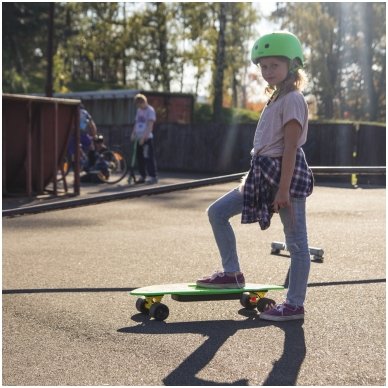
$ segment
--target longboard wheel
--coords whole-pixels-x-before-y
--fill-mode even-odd
[[[259,312],[264,312],[270,309],[277,304],[276,303],[274,300],[267,298],[262,298],[258,301],[257,306],[257,308]]]
[[[149,311],[146,307],[146,299],[142,298],[138,298],[136,302],[136,308],[140,313],[144,314],[148,314]]]
[[[150,308],[149,313],[151,317],[155,318],[155,320],[160,321],[162,321],[166,319],[169,315],[169,308],[165,305],[161,303],[154,303]]]
[[[249,294],[242,294],[241,299],[240,297],[240,302],[241,304],[244,308],[252,310],[253,309],[256,307],[256,303],[252,303],[251,298]]]

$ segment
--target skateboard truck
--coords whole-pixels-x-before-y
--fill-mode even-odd
[[[324,258],[323,256],[325,251],[321,248],[313,247],[309,247],[309,253],[313,258],[313,260],[319,262],[323,262]],[[287,248],[286,244],[282,242],[272,242],[271,245],[271,254],[275,255],[279,255],[281,251],[289,251]]]
[[[242,306],[247,309],[252,310],[256,308],[260,312],[266,311],[275,305],[275,301],[265,297],[267,291],[252,291],[238,294],[202,295],[171,295],[172,299],[176,301],[183,302],[208,301],[229,300],[239,299]],[[169,307],[161,302],[163,296],[150,297],[138,298],[136,302],[136,309],[141,313],[149,316],[159,321],[164,321],[169,315]]]
[[[136,309],[140,312],[144,314],[148,314],[153,317],[157,320],[162,321],[168,317],[169,313],[169,309],[167,305],[161,303],[163,296],[149,296],[137,299],[136,304]]]

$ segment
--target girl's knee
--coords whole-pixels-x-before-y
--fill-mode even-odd
[[[297,240],[289,241],[287,244],[287,248],[290,253],[290,257],[302,260],[306,259],[310,260],[309,251],[307,240],[303,239],[299,239],[301,240]]]
[[[225,212],[225,208],[223,207],[221,203],[216,202],[209,206],[207,210],[208,217],[211,224],[220,222],[222,223],[227,222],[230,217],[230,215]]]
[[[306,249],[305,244],[304,244],[300,242],[292,242],[286,246],[291,254],[297,254],[306,251]]]
[[[243,198],[241,194],[237,190],[233,190],[213,203],[208,207],[207,212],[210,222],[226,222],[232,217],[240,213],[241,213],[243,204],[242,203]]]
[[[220,218],[220,213],[216,204],[213,204],[209,206],[206,211],[210,222],[212,223],[214,221]]]

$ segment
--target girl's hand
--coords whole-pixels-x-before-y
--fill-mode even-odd
[[[274,201],[272,205],[275,213],[278,213],[280,208],[286,208],[290,206],[291,202],[290,203],[290,198],[289,191],[282,190],[278,190],[278,192],[276,193]]]

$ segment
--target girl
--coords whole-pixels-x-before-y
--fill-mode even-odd
[[[313,185],[312,171],[308,168],[301,146],[306,142],[308,126],[308,108],[301,91],[304,85],[303,58],[301,43],[296,36],[284,30],[265,35],[256,41],[251,52],[252,62],[260,66],[263,79],[269,83],[265,91],[271,95],[257,126],[253,143],[251,168],[240,187],[233,190],[219,199],[208,208],[208,215],[222,260],[223,270],[198,280],[197,285],[202,287],[217,288],[242,288],[245,284],[244,276],[240,269],[234,233],[229,222],[230,217],[242,213],[242,223],[258,222],[262,230],[268,229],[273,212],[279,213],[283,224],[286,242],[291,258],[288,293],[286,301],[261,314],[259,318],[277,321],[300,319],[304,318],[304,303],[310,266],[310,260],[307,237],[305,210],[306,197],[312,193]]]

